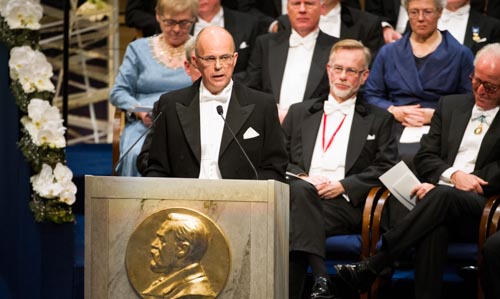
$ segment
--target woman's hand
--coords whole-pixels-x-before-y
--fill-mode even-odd
[[[420,108],[419,104],[414,105],[397,106],[392,106],[387,110],[392,113],[396,120],[404,126],[411,127],[419,127],[430,123],[432,117],[435,109],[427,108]]]
[[[149,127],[152,125],[152,118],[150,114],[146,112],[136,112],[134,113],[136,117],[136,118],[141,120],[144,125],[144,126]]]

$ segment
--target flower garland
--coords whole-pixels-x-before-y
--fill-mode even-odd
[[[4,42],[10,49],[10,57],[9,64],[11,83],[11,90],[19,108],[24,114],[20,120],[22,126],[20,139],[18,145],[24,156],[31,164],[34,175],[30,179],[33,191],[30,206],[36,221],[57,223],[74,222],[74,217],[71,206],[75,201],[76,187],[72,180],[73,175],[70,169],[66,166],[65,153],[66,142],[64,137],[65,129],[58,108],[51,105],[55,88],[50,79],[53,75],[52,67],[43,53],[39,51],[39,38],[40,20],[43,15],[43,9],[38,0],[0,0],[0,41]]]

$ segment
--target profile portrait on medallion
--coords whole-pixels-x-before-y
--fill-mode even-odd
[[[230,254],[227,240],[221,230],[211,219],[199,212],[184,208],[170,208],[153,214],[140,223],[132,234],[128,242],[125,262],[130,283],[136,292],[141,298],[186,299],[215,299],[225,285],[230,269]]]

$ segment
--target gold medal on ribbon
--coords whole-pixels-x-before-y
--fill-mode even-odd
[[[480,123],[474,130],[474,134],[478,135],[482,133],[483,129],[482,127],[482,123]]]

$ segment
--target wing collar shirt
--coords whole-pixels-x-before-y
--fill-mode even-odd
[[[313,153],[309,175],[319,175],[328,177],[331,181],[339,181],[345,177],[345,166],[347,153],[347,149],[355,107],[356,96],[339,104],[330,93],[327,101],[324,104],[324,112],[321,123],[319,128]],[[328,146],[329,141],[332,140],[331,144]]]
[[[474,171],[475,165],[481,144],[485,135],[499,110],[499,107],[492,109],[486,111],[476,105],[474,105],[471,116],[452,167],[448,168],[440,177],[439,184],[444,184],[451,185],[451,175],[456,171],[461,170],[467,173],[470,173]],[[478,126],[482,126],[480,132],[477,131]]]
[[[279,104],[279,107],[283,109],[288,109],[289,106],[295,103],[303,101],[309,72],[313,54],[319,32],[319,28],[318,28],[304,37],[302,37],[293,29],[289,40],[289,47],[286,64],[281,85]]]
[[[201,155],[200,170],[199,179],[222,179],[218,163],[219,152],[224,126],[224,122],[217,112],[217,106],[221,105],[223,108],[223,114],[225,118],[231,96],[233,84],[232,79],[229,84],[219,94],[214,95],[204,86],[203,81],[200,85],[200,121]]]
[[[339,2],[332,10],[325,15],[321,15],[320,18],[319,26],[321,30],[322,31],[329,35],[339,38],[340,36],[340,30],[341,18],[340,14],[341,10],[341,5]]]
[[[444,8],[442,15],[438,22],[438,26],[439,30],[446,30],[450,32],[454,38],[462,44],[464,43],[465,36],[469,15],[470,9],[470,5],[468,4],[461,7],[453,12]]]
[[[224,28],[224,19],[223,8],[221,7],[218,12],[213,18],[210,22],[208,22],[198,17],[196,22],[195,25],[194,32],[194,36],[197,36],[200,31],[206,27],[213,26],[218,26]]]

